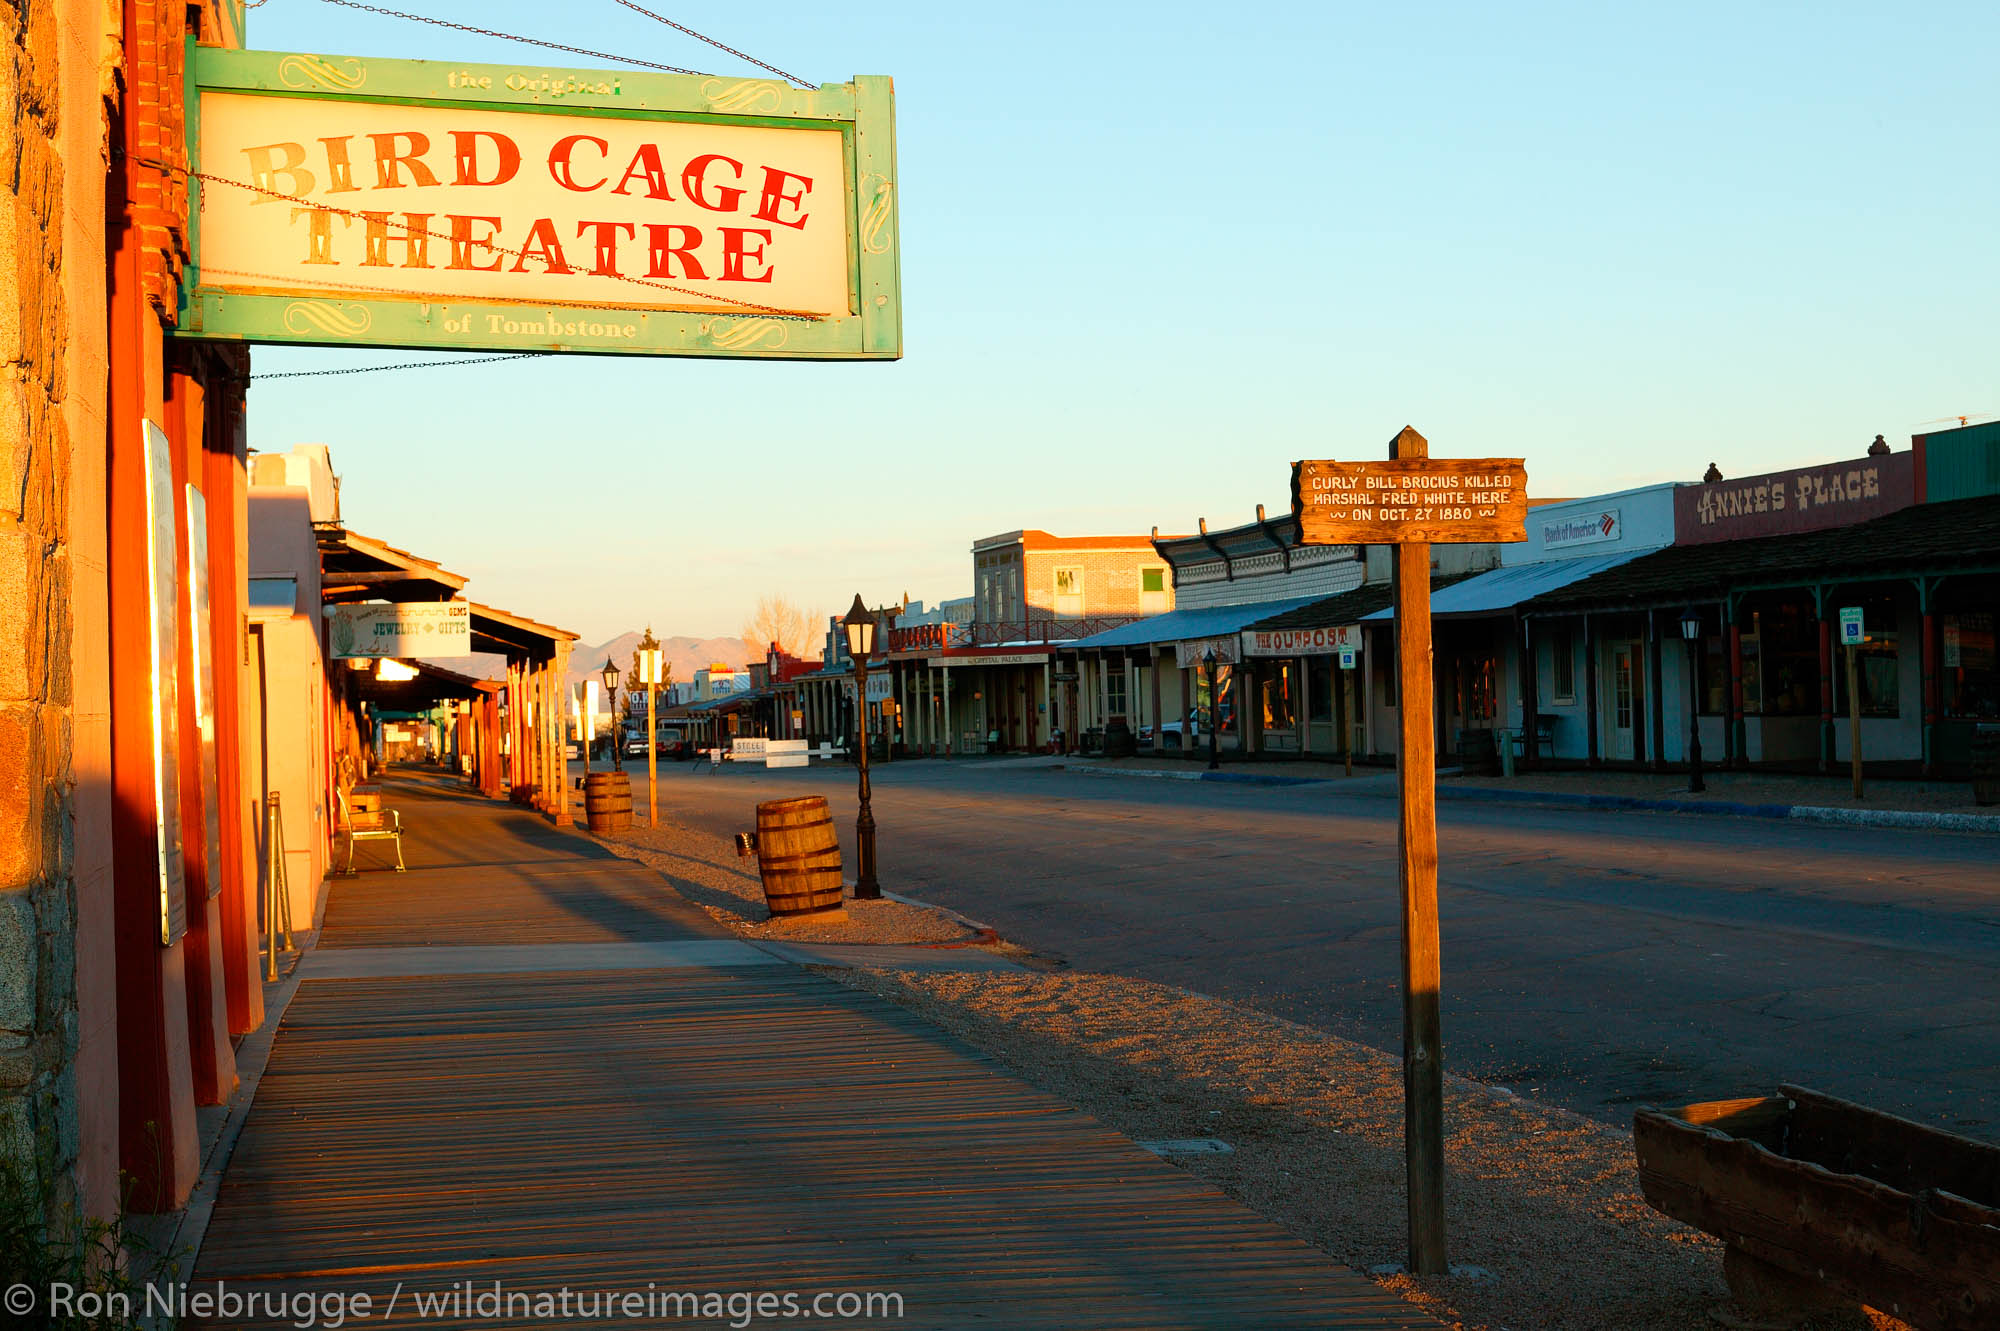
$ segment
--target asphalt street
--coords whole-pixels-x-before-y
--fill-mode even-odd
[[[1756,1094],[1789,1080],[1991,1140],[2000,1137],[2000,838],[1717,817],[1440,802],[1445,1068],[1617,1124],[1635,1107]],[[1005,937],[1080,969],[1122,973],[1219,996],[1391,1051],[1401,1048],[1395,806],[1390,779],[1280,787],[1109,777],[975,759],[878,765],[874,799],[883,885],[995,925]],[[830,797],[851,867],[855,774],[844,766],[778,771],[662,767],[661,812],[722,834],[752,828],[756,801],[812,792]],[[644,817],[643,768],[633,801]]]

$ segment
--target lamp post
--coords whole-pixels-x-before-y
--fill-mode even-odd
[[[1208,767],[1212,771],[1219,767],[1219,718],[1220,712],[1217,677],[1218,664],[1215,650],[1211,647],[1204,652],[1203,661],[1208,676],[1209,692],[1210,732],[1210,753]]]
[[[1702,760],[1699,724],[1699,646],[1702,633],[1702,618],[1691,605],[1681,617],[1680,623],[1683,637],[1688,649],[1688,659],[1690,731],[1689,755],[1691,767],[1689,793],[1703,793],[1705,789],[1702,772]]]
[[[601,671],[602,679],[613,724],[612,751],[614,770],[622,772],[621,746],[619,740],[621,726],[618,713],[618,689],[620,673],[615,664],[607,657]],[[586,771],[589,764],[586,758]]]
[[[657,829],[657,729],[655,715],[655,691],[662,678],[660,643],[651,635],[650,624],[638,647],[638,659],[641,675],[640,681],[645,688],[647,705],[647,769],[649,793],[649,825]]]
[[[842,621],[856,679],[859,782],[859,810],[856,824],[857,846],[857,868],[854,895],[857,900],[880,899],[882,893],[876,878],[875,855],[875,826],[871,805],[867,711],[867,661],[873,650],[876,627],[875,619],[857,594],[849,611]]]

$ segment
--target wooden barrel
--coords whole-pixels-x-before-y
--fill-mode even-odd
[[[759,803],[757,807],[758,860],[768,908],[773,917],[842,910],[841,860],[838,839],[825,798],[818,795]]]
[[[632,808],[629,778],[625,772],[592,772],[585,776],[585,807],[587,828],[595,833],[624,830],[632,825]]]

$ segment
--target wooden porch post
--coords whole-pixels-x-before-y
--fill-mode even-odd
[[[1831,772],[1834,763],[1835,729],[1833,706],[1833,626],[1827,615],[1828,588],[1814,588],[1819,672],[1819,755],[1818,770],[1823,774]]]
[[[1584,616],[1584,647],[1586,686],[1586,765],[1593,768],[1600,766],[1599,743],[1598,688],[1598,656],[1594,617],[1587,612]]]
[[[1654,772],[1664,771],[1666,763],[1664,748],[1665,731],[1663,653],[1657,609],[1649,609],[1645,612],[1648,668],[1650,676],[1648,686],[1649,705],[1648,709],[1650,766]]]
[[[1938,673],[1941,643],[1931,598],[1932,586],[1929,579],[1919,577],[1920,641],[1922,688],[1922,730],[1921,737],[1922,772],[1925,777],[1934,776],[1937,768],[1936,753],[1936,739],[1940,712]]]
[[[1519,672],[1522,713],[1523,769],[1533,771],[1538,766],[1538,747],[1536,743],[1538,715],[1539,666],[1532,629],[1532,619],[1517,612],[1518,635],[1521,664]]]
[[[1741,769],[1747,766],[1747,736],[1745,722],[1745,687],[1742,651],[1742,634],[1736,600],[1732,598],[1727,602],[1729,669],[1730,680],[1727,761],[1732,769]]]

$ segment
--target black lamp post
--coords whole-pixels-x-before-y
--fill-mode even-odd
[[[867,718],[867,661],[873,650],[876,627],[875,618],[857,594],[849,611],[842,621],[856,681],[859,781],[859,810],[856,824],[857,844],[857,865],[854,895],[857,900],[880,899],[882,894],[876,878],[875,855],[875,824],[872,813],[869,768],[869,744]]]
[[[620,673],[616,665],[607,657],[601,672],[613,725],[612,750],[615,771],[622,771],[621,745],[619,741],[621,730],[618,714],[618,690]],[[586,757],[586,771],[589,762]]]
[[[1688,646],[1690,711],[1690,733],[1689,754],[1691,769],[1689,793],[1701,793],[1705,791],[1702,769],[1702,759],[1699,722],[1699,691],[1700,687],[1699,662],[1700,641],[1702,634],[1702,618],[1692,606],[1684,612],[1680,622],[1683,637]]]
[[[1208,677],[1209,689],[1210,751],[1208,768],[1213,771],[1219,767],[1219,724],[1220,708],[1217,675],[1218,662],[1215,652],[1212,647],[1204,652],[1203,660]]]

